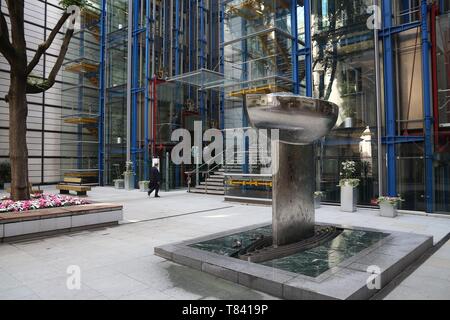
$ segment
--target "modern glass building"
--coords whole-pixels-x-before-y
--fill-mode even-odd
[[[124,171],[126,161],[131,161],[137,182],[148,178],[152,158],[160,158],[166,188],[186,187],[186,171],[192,170],[193,166],[172,164],[169,154],[176,142],[171,141],[171,133],[179,127],[193,131],[195,121],[202,121],[203,129],[214,128],[225,130],[249,127],[244,111],[246,95],[256,93],[291,92],[333,101],[341,107],[336,127],[331,134],[316,144],[317,189],[325,192],[325,202],[339,203],[339,173],[342,161],[353,160],[358,164],[359,185],[359,204],[370,206],[379,194],[403,196],[402,210],[450,213],[450,1],[446,0],[356,0],[89,0],[89,7],[82,11],[80,27],[73,40],[56,89],[45,96],[30,100],[41,122],[29,133],[43,145],[53,136],[55,146],[36,155],[36,183],[54,183],[58,179],[48,173],[58,166],[59,176],[73,172],[89,174],[102,185],[111,185]],[[40,0],[46,9],[44,13],[30,0],[27,4],[27,26],[41,26],[44,36],[61,12],[56,0]],[[7,158],[7,108],[5,102],[0,103],[0,157]],[[60,121],[55,128],[46,128],[45,109]],[[1,60],[1,90],[6,92],[8,71]],[[257,169],[243,164],[241,172],[260,173]],[[246,153],[256,147],[246,144]],[[46,169],[48,160],[54,164]]]

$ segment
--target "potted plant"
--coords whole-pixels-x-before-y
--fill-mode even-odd
[[[124,183],[126,191],[127,190],[133,190],[135,187],[134,179],[134,175],[135,175],[132,168],[133,163],[131,161],[127,161],[126,164],[126,170],[123,174],[124,178]]]
[[[356,176],[356,165],[355,161],[344,161],[341,168],[339,185],[341,189],[341,210],[347,212],[356,212],[357,194],[357,188],[359,184],[360,180]]]
[[[355,117],[355,112],[351,106],[350,105],[346,105],[343,112],[344,122],[344,127],[347,128],[351,128],[354,126],[353,121],[354,115]]]
[[[317,209],[321,207],[321,200],[324,195],[324,192],[320,191],[315,191],[314,194],[314,205],[315,209]]]
[[[114,179],[116,180],[112,180],[114,181],[114,185],[115,189],[124,189],[124,179]]]
[[[386,217],[392,217],[392,218],[397,216],[397,212],[398,204],[403,201],[405,200],[400,197],[401,196],[393,197],[385,196],[381,196],[377,199],[377,203],[380,207],[380,215]]]
[[[149,191],[149,187],[150,181],[139,181],[139,188],[141,192],[147,192]]]

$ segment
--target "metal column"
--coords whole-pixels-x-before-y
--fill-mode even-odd
[[[433,120],[432,115],[431,92],[430,52],[430,44],[428,32],[428,7],[427,0],[421,0],[421,11],[422,45],[422,67],[423,89],[423,100],[425,139],[425,188],[426,212],[431,213],[433,210],[434,201],[433,184],[434,177],[433,166]]]
[[[100,31],[100,57],[99,80],[99,84],[100,94],[99,101],[98,124],[98,169],[99,171],[98,182],[100,186],[104,186],[104,126],[105,94],[105,77],[106,55],[106,14],[107,6],[106,0],[102,0],[101,3]]]
[[[220,19],[220,28],[219,32],[220,36],[220,43],[219,41],[220,49],[220,58],[219,56],[220,62],[220,73],[224,75],[224,45],[223,47],[224,39],[224,22],[225,24],[224,16],[224,12],[225,8],[224,3],[225,2],[221,1],[219,11]],[[219,104],[220,112],[220,128],[221,130],[225,129],[225,117],[224,113],[225,101],[225,97],[224,90],[221,90],[220,95],[220,106]]]
[[[385,33],[383,34],[384,80],[385,111],[386,123],[386,136],[387,168],[387,192],[389,196],[397,196],[397,185],[396,162],[395,140],[396,132],[396,111],[394,86],[392,84],[391,78],[395,71],[394,69],[392,40],[392,34],[390,29],[392,26],[392,12],[391,3],[385,1],[383,8],[383,30]]]
[[[311,23],[311,0],[304,0],[304,21],[305,37],[305,41],[304,48],[297,51],[299,56],[304,56],[305,70],[305,79],[306,85],[305,83],[306,90],[305,95],[312,98],[312,84],[313,86],[312,77],[312,52]],[[298,30],[297,32],[297,47],[298,45]],[[299,80],[297,80],[298,86],[299,89]],[[298,75],[298,68],[297,73]]]
[[[298,40],[297,7],[297,0],[291,0],[291,32],[293,37],[292,44],[291,54],[292,58],[292,66],[293,72],[292,70],[293,86],[293,93],[298,94],[299,92],[299,85],[298,62]]]
[[[145,86],[144,95],[144,155],[144,180],[149,180],[149,98],[149,92],[150,88],[149,86],[151,79],[150,63],[154,58],[152,55],[150,58],[150,52],[151,40],[150,35],[151,13],[151,0],[146,0],[145,30],[145,57],[144,62],[145,66],[144,73],[145,81],[144,88]]]
[[[306,96],[312,97],[312,84],[313,86],[312,77],[312,51],[311,28],[311,0],[304,0],[304,10],[305,32],[305,66],[306,88]]]

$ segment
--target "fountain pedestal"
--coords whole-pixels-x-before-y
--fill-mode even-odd
[[[274,246],[279,246],[297,242],[314,235],[315,226],[314,207],[314,199],[315,179],[314,152],[313,145],[298,145],[288,144],[278,141],[272,141],[272,165],[273,175],[272,216],[273,242]]]

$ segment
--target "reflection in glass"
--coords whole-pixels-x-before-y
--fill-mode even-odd
[[[326,194],[325,201],[339,202],[339,173],[342,161],[352,160],[358,163],[358,173],[361,180],[359,188],[359,204],[370,204],[372,199],[377,195],[377,149],[375,74],[373,30],[368,29],[366,23],[368,18],[367,7],[373,4],[372,1],[354,1],[332,0],[328,1],[312,1],[313,96],[331,101],[340,106],[340,114],[334,131],[327,137],[321,141],[317,159],[321,174],[320,187]]]

